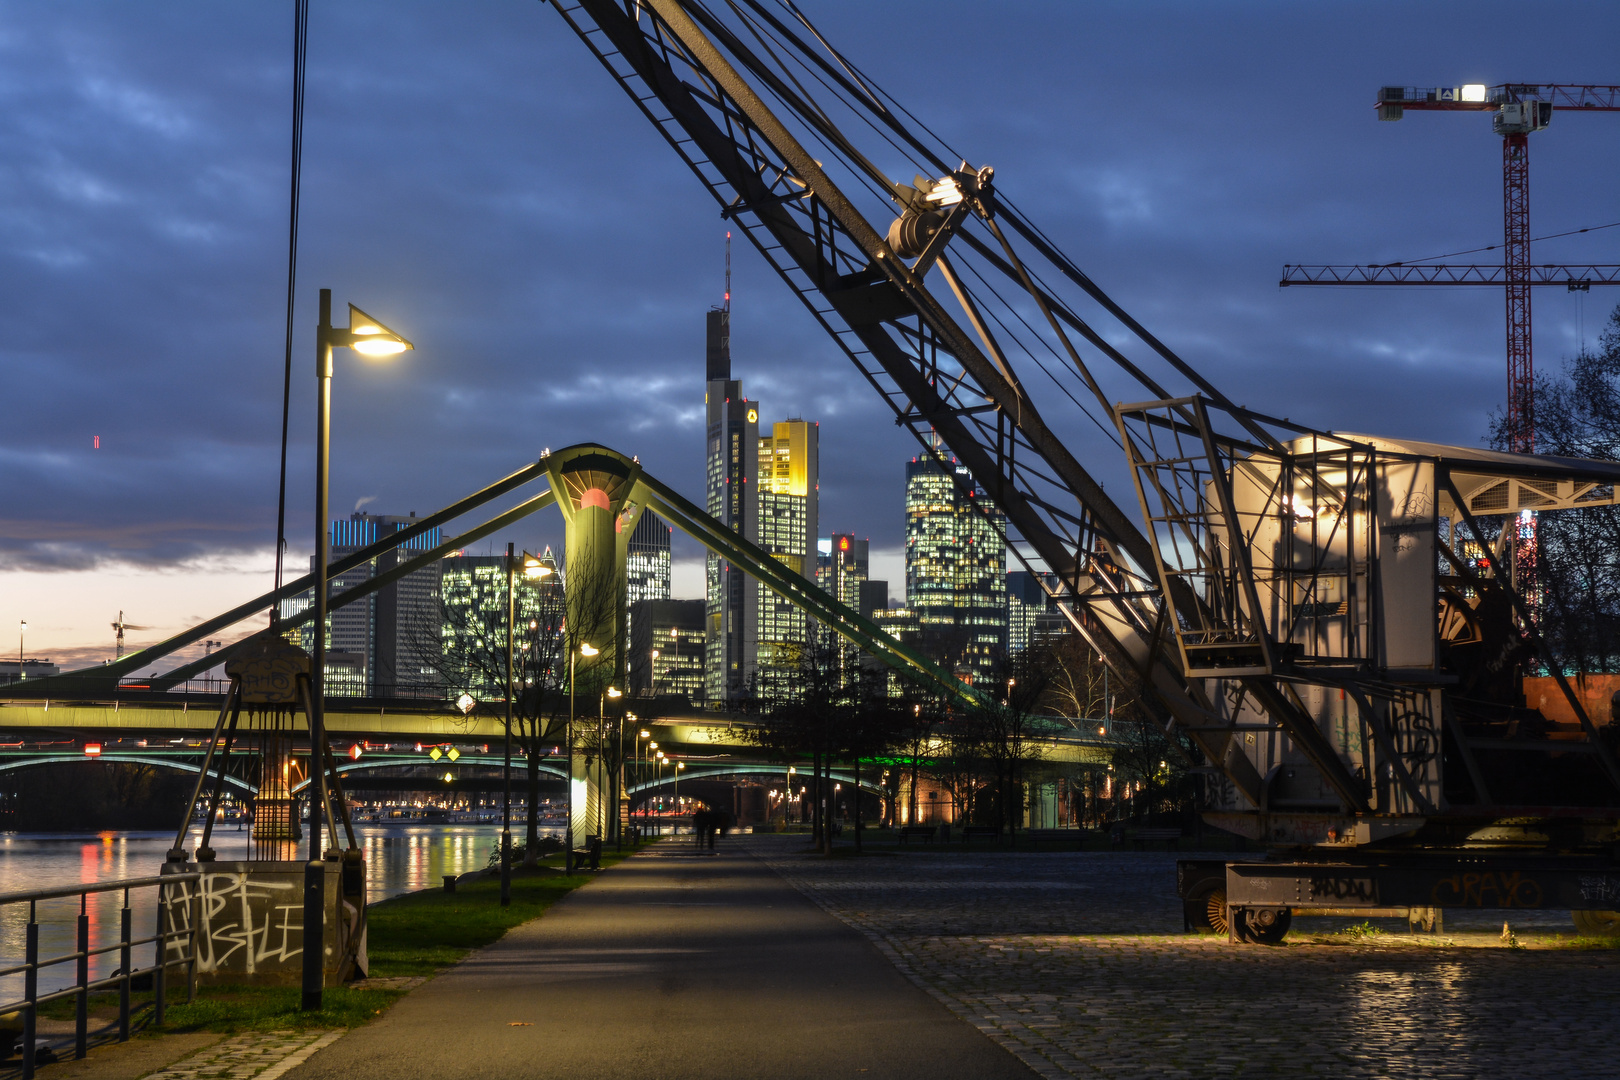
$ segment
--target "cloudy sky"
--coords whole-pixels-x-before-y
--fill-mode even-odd
[[[1619,83],[1620,6],[1609,3],[981,3],[800,1],[832,41],[950,143],[997,170],[997,184],[1111,294],[1239,402],[1322,426],[1475,444],[1504,393],[1502,299],[1498,290],[1279,290],[1283,262],[1393,262],[1500,242],[1500,146],[1484,116],[1413,114],[1397,125],[1373,119],[1377,86],[1517,82]],[[0,18],[0,637],[28,619],[29,655],[101,659],[120,609],[147,642],[264,589],[274,535],[285,305],[292,3],[4,4]],[[553,448],[592,439],[634,454],[694,498],[701,497],[703,311],[720,297],[724,226],[706,193],[547,4],[526,0],[426,4],[314,1],[310,31],[290,470],[293,565],[303,565],[312,528],[314,296],[323,285],[406,333],[418,350],[389,365],[364,365],[341,352],[334,390],[333,509],[433,510]],[[769,420],[797,414],[822,422],[822,526],[871,536],[882,574],[897,575],[906,438],[755,253],[735,251],[734,369]],[[1559,116],[1532,140],[1532,235],[1620,222],[1620,115]],[[1537,293],[1537,367],[1549,370],[1594,333],[1620,295]],[[1620,228],[1538,245],[1536,262],[1620,262]],[[561,522],[547,517],[512,533],[526,547],[560,540]]]

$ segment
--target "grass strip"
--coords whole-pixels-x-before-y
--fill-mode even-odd
[[[499,905],[500,881],[496,875],[462,883],[453,894],[438,888],[400,895],[370,906],[367,912],[370,979],[428,976],[461,960],[467,953],[498,941],[508,930],[535,918],[568,893],[592,880],[593,874],[563,875],[559,857],[545,860],[536,868],[514,868],[510,907]],[[300,1012],[301,988],[236,985],[204,985],[189,1004],[171,997],[162,1033],[353,1028],[374,1019],[407,991],[390,988],[327,987],[323,992],[321,1011]],[[631,854],[603,852],[602,865],[606,870]]]

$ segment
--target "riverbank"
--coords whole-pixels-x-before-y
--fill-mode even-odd
[[[325,989],[321,1011],[301,1012],[299,987],[203,986],[189,1005],[172,990],[164,1026],[147,1025],[130,1044],[108,1044],[93,1050],[89,1060],[52,1066],[50,1073],[67,1079],[119,1077],[127,1071],[124,1062],[139,1059],[147,1065],[131,1077],[150,1070],[154,1041],[173,1045],[172,1061],[199,1047],[198,1037],[263,1032],[329,1031],[354,1027],[373,1021],[412,988],[478,949],[493,944],[512,929],[543,915],[558,900],[597,877],[595,873],[564,875],[557,855],[532,868],[518,868],[513,874],[511,906],[501,908],[499,875],[469,877],[460,882],[454,894],[433,888],[394,897],[368,907],[369,978],[347,986]],[[117,995],[103,994],[91,998],[91,1028],[117,1024]],[[72,1000],[42,1010],[41,1035],[49,1038],[59,1026],[71,1029]],[[603,852],[603,872],[634,854],[628,850],[621,853]],[[137,1008],[150,1002],[150,994],[136,995]]]
[[[553,856],[533,868],[518,868],[513,874],[511,906],[499,905],[499,875],[462,880],[453,894],[436,888],[405,894],[372,905],[367,909],[369,967],[368,978],[352,986],[330,988],[323,993],[323,1010],[306,1013],[299,1010],[301,992],[297,987],[277,988],[213,986],[200,991],[192,1004],[170,1004],[163,1030],[177,1033],[353,1027],[368,1022],[410,989],[399,982],[423,979],[455,964],[472,951],[496,942],[509,930],[539,916],[564,896],[594,879],[594,873],[564,875],[560,856]],[[602,865],[605,872],[632,853],[603,853]]]

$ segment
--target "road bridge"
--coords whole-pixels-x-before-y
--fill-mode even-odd
[[[337,770],[354,791],[431,790],[467,794],[503,791],[504,714],[485,706],[465,716],[449,704],[418,699],[329,698],[326,711],[327,730],[340,763]],[[0,700],[0,773],[92,759],[153,765],[194,773],[201,770],[223,694],[122,691],[101,700]],[[685,765],[680,778],[688,795],[714,791],[713,785],[752,786],[784,780],[789,764],[803,769],[807,762],[782,760],[762,750],[751,737],[761,723],[758,716],[691,709],[681,698],[635,700],[636,725],[649,729],[665,754]],[[1105,764],[1110,740],[1078,722],[1052,724],[1035,743],[1042,763],[1080,768]],[[627,762],[625,788],[633,807],[652,797],[669,795],[676,785],[671,775],[652,776],[632,761]],[[561,745],[551,747],[538,766],[547,795],[563,791],[566,774]],[[234,754],[225,764],[227,789],[253,795],[246,755]],[[515,747],[513,771],[517,791],[522,792],[528,762]],[[879,769],[863,770],[861,789],[879,795]],[[857,783],[852,769],[834,768],[831,781],[852,788]]]

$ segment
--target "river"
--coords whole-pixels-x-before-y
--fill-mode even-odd
[[[96,833],[0,833],[0,894],[158,875],[174,833],[109,831]],[[483,868],[498,842],[499,824],[356,824],[356,837],[366,854],[367,898],[371,903],[402,893],[441,886],[444,876]],[[42,902],[39,906],[42,958],[73,952],[78,901],[72,898]],[[93,947],[117,941],[122,892],[93,893],[86,908]],[[28,904],[10,904],[0,907],[0,969],[23,962]],[[231,825],[216,825],[211,842],[221,862],[246,857],[248,832]],[[155,891],[147,888],[131,896],[135,938],[152,934],[155,917]],[[41,972],[41,990],[72,984],[71,964]],[[105,977],[119,966],[116,952],[92,958],[91,978]],[[21,976],[0,978],[0,1004],[22,997]],[[151,946],[144,946],[136,956],[138,967],[151,964]],[[522,840],[521,824],[514,822],[515,839]],[[187,846],[195,847],[197,837],[194,829]]]

